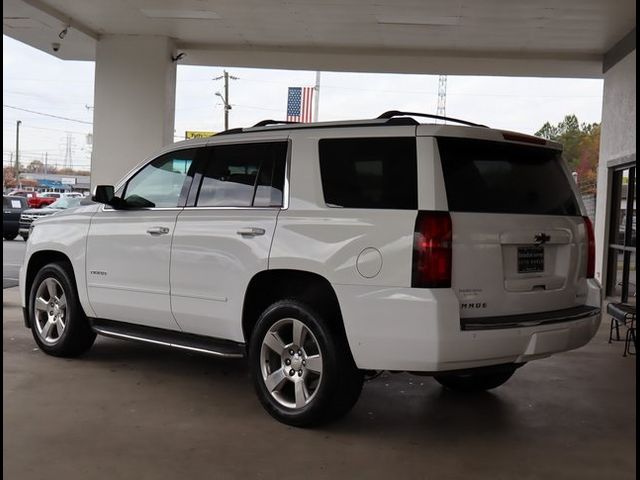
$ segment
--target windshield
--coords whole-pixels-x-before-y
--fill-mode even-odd
[[[52,203],[48,208],[59,209],[66,209],[75,207],[80,206],[81,198],[71,198],[67,197],[67,198],[63,197]]]

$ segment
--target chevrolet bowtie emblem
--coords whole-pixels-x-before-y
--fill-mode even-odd
[[[544,233],[538,233],[540,234],[535,234],[534,239],[535,243],[541,245],[547,242],[551,239],[550,235],[548,235]]]

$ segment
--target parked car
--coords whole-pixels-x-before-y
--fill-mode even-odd
[[[18,196],[25,197],[30,208],[41,208],[47,205],[50,205],[58,199],[55,197],[44,197],[36,192],[29,191],[23,190],[15,190],[8,195],[14,196]]]
[[[82,193],[78,192],[56,192],[50,191],[52,192],[46,191],[48,192],[43,192],[40,194],[42,197],[53,198],[80,198],[83,196]]]
[[[6,240],[12,240],[17,237],[19,228],[19,221],[21,212],[28,208],[27,199],[19,196],[9,196],[3,195],[3,238]]]
[[[23,190],[13,190],[8,193],[9,196],[19,196],[23,197],[28,198],[35,196],[37,196],[37,192],[33,191]]]
[[[19,230],[18,232],[25,241],[29,238],[29,232],[33,221],[43,217],[58,213],[69,208],[78,207],[81,203],[82,198],[68,197],[63,197],[56,200],[48,206],[41,208],[35,208],[24,210],[19,217]]]
[[[143,163],[116,186],[97,186],[93,199],[102,204],[84,207],[36,221],[20,275],[21,299],[28,327],[41,350],[55,356],[78,356],[92,346],[96,333],[226,357],[247,357],[258,398],[272,417],[297,427],[318,424],[346,414],[360,396],[365,372],[391,370],[431,375],[446,388],[463,391],[492,389],[503,384],[526,362],[582,346],[594,336],[600,324],[600,286],[594,278],[594,239],[591,225],[557,143],[527,135],[492,129],[451,118],[448,125],[420,124],[413,118],[427,115],[390,111],[373,120],[295,125],[266,121],[253,128],[226,131],[212,138],[176,143]]]

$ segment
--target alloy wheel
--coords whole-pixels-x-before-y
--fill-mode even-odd
[[[56,344],[62,336],[65,330],[67,323],[67,302],[65,292],[60,282],[51,276],[43,280],[38,287],[36,292],[34,304],[34,324],[40,339],[47,344],[52,345]]]
[[[260,357],[260,366],[264,384],[272,397],[282,406],[293,409],[300,409],[309,404],[314,398],[322,381],[323,361],[320,346],[313,332],[302,322],[293,318],[287,318],[276,321],[267,332],[262,341]]]

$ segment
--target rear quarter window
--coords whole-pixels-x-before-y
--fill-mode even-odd
[[[321,177],[325,203],[331,207],[382,209],[417,209],[417,183],[416,142],[415,137],[392,137],[378,138],[355,138],[323,139],[319,141],[319,150]]]
[[[437,141],[445,181],[449,210],[463,212],[527,214],[579,216],[580,210],[572,189],[569,178],[563,169],[560,152],[549,148],[483,140],[440,137]]]

